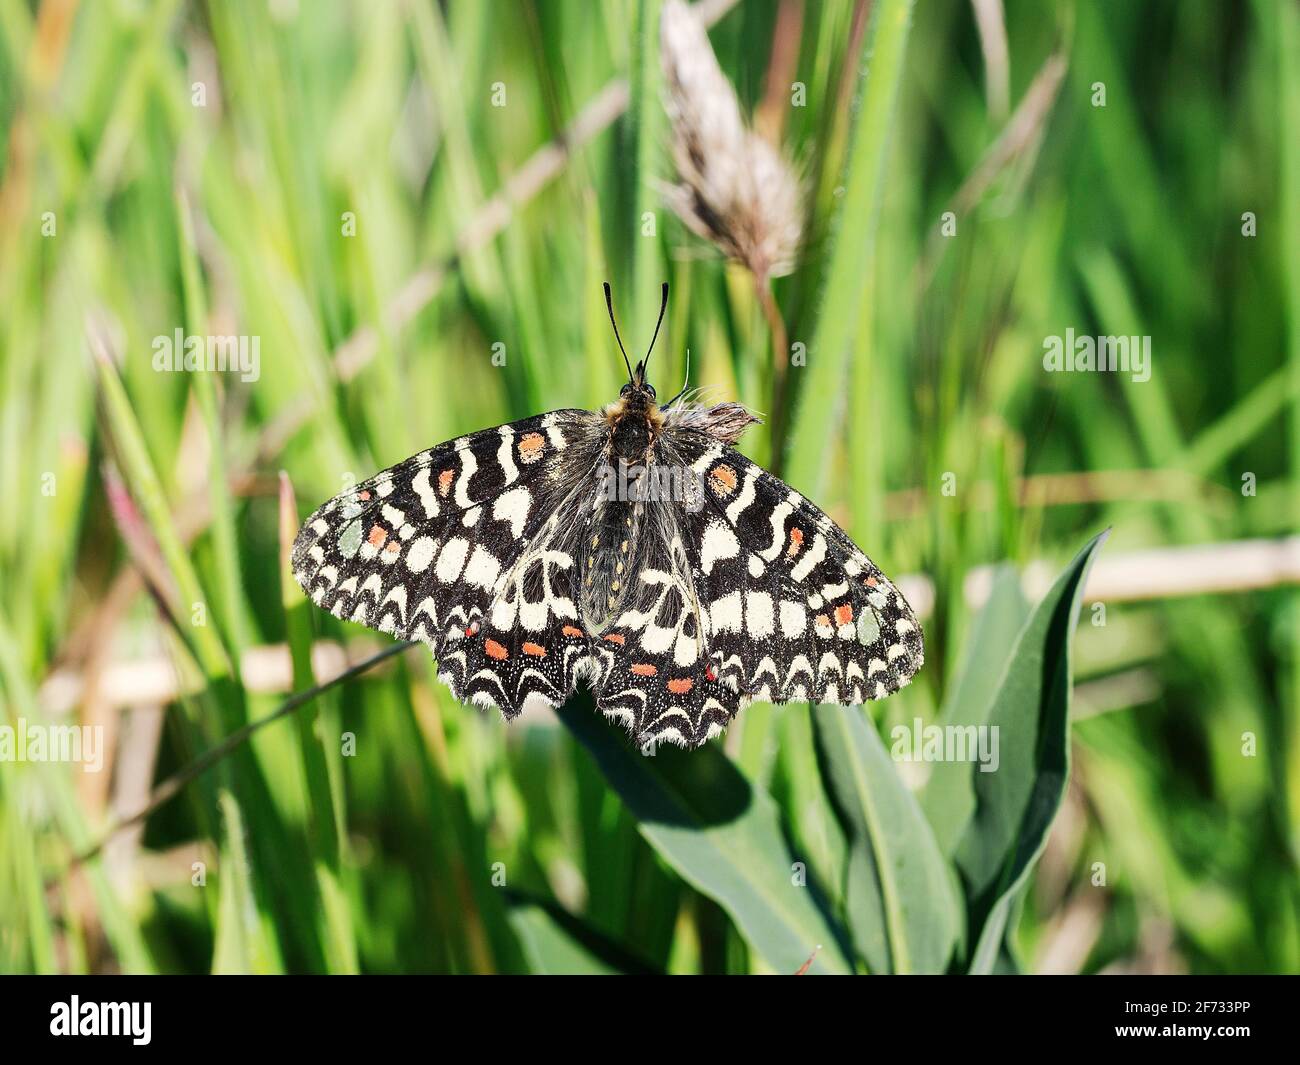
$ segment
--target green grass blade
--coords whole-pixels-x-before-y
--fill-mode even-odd
[[[841,214],[837,222],[833,249],[825,274],[826,282],[805,370],[790,369],[805,376],[790,433],[788,479],[795,488],[816,498],[823,493],[831,473],[827,457],[840,426],[847,369],[861,316],[859,288],[874,256],[874,236],[883,196],[887,148],[906,51],[912,5],[911,0],[881,0],[876,4],[867,36],[868,65],[861,82],[862,105],[853,134]]]

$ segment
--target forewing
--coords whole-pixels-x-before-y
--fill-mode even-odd
[[[623,637],[616,660],[607,668],[599,702],[606,714],[619,715],[640,738],[664,738],[694,747],[716,734],[750,701],[806,701],[852,704],[889,695],[908,682],[923,662],[923,637],[918,621],[898,589],[823,512],[732,448],[691,430],[667,430],[659,447],[659,460],[691,467],[699,487],[693,498],[657,504],[666,523],[664,565],[648,574],[654,585],[674,589],[621,615],[613,632]],[[637,671],[642,662],[657,672]]]
[[[899,590],[830,518],[774,476],[730,448],[713,442],[702,449],[691,463],[703,482],[705,505],[696,512],[681,511],[681,520],[694,531],[683,540],[697,549],[691,561],[702,600],[707,604],[709,656],[721,680],[749,699],[772,702],[809,701],[849,705],[887,696],[907,683],[923,663],[923,635],[917,619]]]
[[[573,685],[573,669],[563,668],[565,656],[529,656],[525,647],[558,646],[573,603],[565,567],[547,550],[565,503],[584,490],[602,448],[603,419],[583,410],[562,410],[488,429],[442,444],[386,470],[323,505],[306,521],[293,546],[294,577],[315,602],[337,616],[401,638],[426,642],[440,662],[440,675],[461,699],[498,704],[509,717],[519,712],[531,691],[544,691],[553,702],[561,702]],[[527,594],[544,595],[544,610],[527,608]]]

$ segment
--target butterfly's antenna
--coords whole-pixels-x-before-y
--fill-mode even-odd
[[[669,288],[669,284],[665,281],[662,285],[661,306],[655,330],[645,356],[640,365],[643,382],[645,378],[645,369],[659,332],[666,310]]]
[[[629,383],[633,383],[633,376],[632,369],[620,337],[612,305],[611,285],[607,282],[603,286],[608,312],[615,336],[629,373]]]

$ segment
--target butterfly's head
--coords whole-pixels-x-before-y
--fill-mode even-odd
[[[656,402],[656,389],[646,380],[645,371],[645,364],[644,361],[637,363],[631,380],[620,389],[620,398],[626,409],[634,409],[638,410],[652,408]]]
[[[646,367],[665,314],[668,295],[668,285],[665,281],[662,286],[661,308],[653,337],[644,359],[640,360],[633,369],[622,343],[613,311],[610,285],[605,282],[604,291],[609,315],[616,339],[628,370],[629,380],[621,389],[619,407],[624,411],[634,411],[654,410],[656,401],[656,391],[647,381]]]
[[[649,443],[663,422],[663,416],[657,404],[655,388],[645,380],[643,363],[637,363],[632,380],[622,386],[618,401],[608,406],[605,411],[612,430],[619,442],[621,454],[639,454]]]

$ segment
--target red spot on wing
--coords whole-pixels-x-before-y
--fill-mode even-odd
[[[717,674],[712,664],[710,664],[706,667],[705,676],[708,681],[713,682],[717,681]]]

